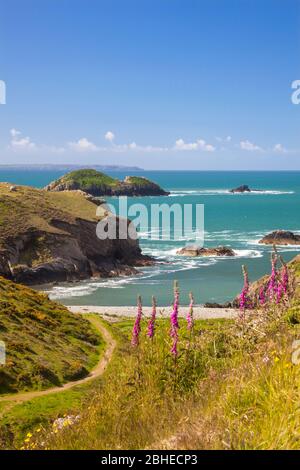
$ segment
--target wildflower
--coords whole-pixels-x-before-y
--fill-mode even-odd
[[[178,340],[178,334],[176,331],[176,333],[173,337],[173,342],[171,350],[171,352],[174,356],[175,358],[178,354],[177,346]]]
[[[277,256],[273,254],[272,253],[271,264],[272,262],[272,267],[271,274],[268,285],[268,289],[270,300],[273,300],[275,296],[278,297],[278,293],[277,276]]]
[[[147,336],[151,339],[154,337],[155,330],[156,312],[156,300],[154,296],[152,298],[152,314],[148,324]]]
[[[279,360],[279,357],[275,357],[274,360],[275,363],[279,362],[280,358]]]
[[[244,279],[244,283],[242,291],[239,298],[240,302],[240,309],[243,311],[248,308],[251,308],[251,301],[249,295],[249,282],[248,273],[246,268],[243,264],[242,268]]]
[[[173,310],[170,317],[171,321],[171,328],[170,335],[173,340],[173,344],[171,350],[171,352],[176,358],[178,354],[177,346],[178,340],[178,333],[179,325],[178,320],[179,298],[179,292],[176,280],[175,282],[174,287],[174,301]]]
[[[263,363],[267,364],[270,360],[270,358],[266,355],[265,355],[262,360]]]
[[[140,296],[138,296],[138,310],[136,318],[132,332],[132,338],[131,343],[133,347],[134,347],[138,346],[139,342],[139,337],[141,330],[142,307],[142,301]]]
[[[32,436],[32,435],[29,431],[29,434],[28,432],[26,437],[31,438]]]
[[[289,285],[289,276],[288,269],[286,265],[287,264],[284,264],[282,272],[282,280],[281,278],[283,290],[285,294],[287,294]]]
[[[276,296],[276,303],[279,304],[283,296],[284,292],[283,284],[280,282],[278,282]]]
[[[171,316],[171,328],[173,329],[177,329],[179,328],[178,319],[179,298],[179,293],[178,289],[177,282],[175,282],[174,287],[174,299],[173,310]]]
[[[259,302],[261,306],[265,305],[266,302],[265,289],[264,287],[261,287],[259,293]]]
[[[192,331],[194,324],[193,312],[194,302],[194,298],[192,293],[190,293],[190,302],[189,309],[187,317],[187,326],[188,330]]]

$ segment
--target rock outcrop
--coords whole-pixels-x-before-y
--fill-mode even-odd
[[[231,193],[241,193],[250,192],[252,191],[249,187],[248,185],[242,185],[238,187],[230,190]]]
[[[96,231],[97,223],[105,217],[106,212],[89,200],[79,192],[68,191],[59,193],[51,193],[27,187],[18,186],[16,192],[10,192],[9,185],[0,184],[0,201],[1,213],[0,236],[0,275],[17,282],[32,285],[60,281],[67,281],[92,277],[107,277],[137,273],[135,266],[152,265],[152,260],[148,257],[142,255],[138,240],[129,238],[125,239],[108,239],[102,240],[97,237]],[[115,219],[118,230],[119,219]]]
[[[293,232],[289,231],[278,230],[269,234],[262,238],[259,242],[260,244],[273,245],[300,245],[300,235],[294,234]]]
[[[184,247],[177,251],[177,254],[185,256],[197,257],[201,257],[201,256],[205,257],[214,256],[235,256],[235,253],[231,248],[222,246],[214,248],[202,248],[195,246],[186,246],[188,247]]]
[[[118,180],[98,171],[90,169],[83,170],[78,170],[67,174],[46,186],[44,190],[58,192],[68,190],[80,190],[95,197],[110,196],[167,196],[169,193],[165,191],[157,184],[143,177],[132,176],[128,176],[122,181]]]

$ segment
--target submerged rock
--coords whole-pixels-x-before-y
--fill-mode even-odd
[[[273,245],[273,244],[278,245],[300,245],[300,235],[294,234],[293,232],[289,231],[278,230],[269,234],[262,238],[259,242],[260,244]]]
[[[223,246],[221,246],[213,248],[202,248],[195,246],[186,246],[188,247],[184,247],[177,251],[177,254],[185,256],[197,257],[204,256],[236,256],[235,252],[231,248]]]

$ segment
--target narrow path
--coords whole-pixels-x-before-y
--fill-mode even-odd
[[[60,387],[55,387],[41,391],[37,391],[25,392],[7,395],[0,398],[0,403],[7,402],[22,403],[38,397],[44,396],[65,391],[70,389],[78,385],[83,384],[102,375],[111,359],[116,346],[116,342],[110,332],[106,329],[98,318],[94,317],[88,317],[89,320],[99,332],[106,343],[106,350],[102,353],[98,363],[90,373],[89,375],[82,379],[75,381],[68,382]]]

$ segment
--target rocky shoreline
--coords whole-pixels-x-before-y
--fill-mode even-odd
[[[137,267],[150,265],[154,263],[153,259],[142,254],[138,241],[130,238],[124,239],[102,240],[97,237],[96,230],[97,224],[101,218],[96,216],[97,205],[89,200],[80,191],[57,194],[50,194],[44,191],[18,185],[13,192],[8,184],[0,184],[0,203],[5,210],[2,223],[0,227],[0,275],[16,282],[31,285],[37,285],[86,279],[94,277],[112,277],[122,275],[130,275],[138,273]],[[117,231],[119,222],[116,218]],[[105,213],[103,209],[103,218]]]

